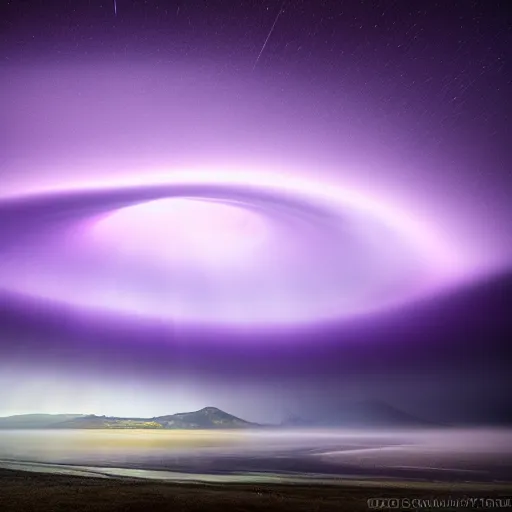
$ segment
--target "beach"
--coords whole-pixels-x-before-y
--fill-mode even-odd
[[[427,483],[350,481],[339,485],[301,484],[214,484],[153,481],[130,478],[113,478],[65,475],[0,469],[0,511],[5,512],[101,512],[105,511],[144,512],[174,511],[193,512],[232,510],[255,511],[326,511],[348,512],[370,510],[368,499],[394,499],[404,503],[432,499],[452,501],[470,496],[479,499],[505,499],[512,495],[512,489],[502,488],[498,490],[492,486],[480,486],[475,490],[470,486],[431,485]],[[456,507],[446,507],[439,510],[456,510]]]

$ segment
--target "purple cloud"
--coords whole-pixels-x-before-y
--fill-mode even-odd
[[[435,294],[495,268],[499,250],[483,251],[474,240],[456,232],[457,224],[440,217],[438,197],[426,198],[420,180],[403,184],[401,193],[386,192],[381,179],[367,180],[371,173],[351,171],[350,162],[360,152],[360,161],[375,162],[380,150],[367,159],[362,134],[352,134],[350,115],[333,123],[308,118],[308,107],[299,110],[292,94],[286,102],[249,84],[225,81],[195,69],[150,70],[146,67],[107,69],[104,65],[35,70],[14,72],[7,92],[24,101],[21,109],[7,109],[14,125],[26,129],[23,138],[10,134],[17,151],[7,151],[7,169],[12,175],[1,206],[0,247],[3,255],[0,275],[3,291],[83,309],[198,325],[266,326],[311,324],[371,314]],[[342,143],[350,155],[319,169],[325,151],[333,155],[343,133],[347,136]],[[389,183],[397,184],[397,174],[389,173]],[[20,157],[22,141],[29,149]],[[321,137],[329,124],[330,137]]]

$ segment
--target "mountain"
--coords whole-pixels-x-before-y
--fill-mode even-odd
[[[51,415],[39,414],[23,415],[0,418],[0,429],[43,429],[47,428],[56,429],[207,429],[254,428],[260,426],[229,414],[215,407],[206,407],[198,411],[170,415],[151,418],[125,418],[90,415]]]
[[[306,419],[296,415],[289,415],[281,424],[282,427],[301,428],[314,427],[316,422],[316,426],[318,426],[319,420],[310,419]]]
[[[370,428],[374,427],[383,428],[402,428],[435,426],[434,424],[416,417],[398,409],[384,402],[370,400],[346,403],[335,410],[328,411],[311,418],[289,417],[281,426],[296,428],[316,427],[333,428]]]

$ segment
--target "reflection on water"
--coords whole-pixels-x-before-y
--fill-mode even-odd
[[[116,430],[0,430],[0,458],[4,461],[25,461],[90,466],[173,471],[181,473],[206,473],[218,475],[236,473],[309,474],[340,475],[358,477],[389,477],[457,481],[512,481],[512,430],[460,429],[389,431],[356,431],[352,430],[304,431],[280,430],[236,431]]]

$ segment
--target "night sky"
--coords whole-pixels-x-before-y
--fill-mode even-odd
[[[512,323],[512,157],[510,136],[512,23],[505,1],[237,1],[72,1],[65,2],[3,1],[0,18],[0,414],[59,412],[143,416],[169,414],[214,405],[252,421],[277,422],[290,415],[309,417],[338,410],[349,401],[382,401],[421,417],[445,423],[502,423],[512,421],[510,386]]]

